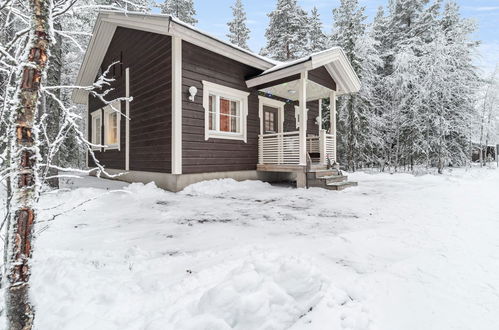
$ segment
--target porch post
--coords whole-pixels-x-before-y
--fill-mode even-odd
[[[308,71],[303,71],[300,76],[299,93],[299,139],[300,165],[305,165],[306,167],[307,161],[306,139],[307,133],[307,110],[306,112],[307,89]]]
[[[331,91],[330,96],[330,134],[333,135],[334,143],[334,152],[333,159],[330,160],[332,161],[336,161],[337,157],[336,152],[336,145],[337,145],[336,141],[337,141],[336,137],[337,133],[336,116],[336,91]]]
[[[321,99],[319,99],[318,102],[319,113],[318,116],[319,117],[318,120],[318,127],[319,131],[322,130],[322,104],[323,100]]]

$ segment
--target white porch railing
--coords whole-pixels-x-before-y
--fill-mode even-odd
[[[320,140],[319,136],[314,136],[312,137],[307,137],[307,152],[312,153],[320,153]]]
[[[259,164],[265,164],[288,165],[295,165],[299,164],[300,158],[299,149],[299,131],[292,132],[271,134],[259,135]],[[325,130],[321,130],[319,136],[307,137],[306,141],[308,153],[320,153],[320,162],[327,165],[327,158],[333,164],[336,160],[336,143],[334,134],[327,134]]]
[[[328,134],[325,130],[321,130],[319,136],[319,142],[320,146],[321,162],[323,164],[327,164],[327,158],[332,163],[336,162],[336,138],[334,134]]]
[[[282,133],[259,135],[259,164],[265,164],[292,165],[299,164],[300,160],[299,147],[299,131],[294,132]]]

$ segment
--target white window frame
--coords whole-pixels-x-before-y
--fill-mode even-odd
[[[101,151],[102,147],[93,146],[96,145],[102,145],[102,139],[103,135],[102,131],[103,123],[102,109],[98,109],[100,110],[93,111],[91,114],[91,125],[92,137],[91,135],[92,150],[99,151]],[[99,129],[100,133],[100,141],[97,141],[96,133]],[[100,123],[99,127],[96,127],[96,120],[100,118]]]
[[[205,140],[212,138],[222,139],[241,140],[247,143],[247,126],[248,104],[248,97],[250,93],[210,82],[206,81],[202,81],[203,85],[203,106],[205,110]],[[237,133],[229,132],[225,132],[217,130],[209,130],[210,118],[209,96],[211,95],[216,95],[218,100],[220,96],[231,101],[235,101],[240,103],[240,120],[239,124],[241,128],[241,132]],[[216,119],[217,127],[220,122],[220,110],[217,106]]]
[[[116,150],[120,151],[121,139],[120,133],[121,111],[121,102],[117,102],[113,105],[116,110],[115,110],[109,105],[103,108],[104,116],[104,151],[111,150]],[[109,115],[116,112],[117,116],[117,143],[113,144],[108,144],[107,128],[109,125]]]
[[[266,106],[278,109],[278,133],[284,133],[284,114],[285,102],[273,99],[268,98],[263,96],[259,96],[259,106],[260,128],[260,134],[264,134],[264,124],[263,111],[263,107]]]

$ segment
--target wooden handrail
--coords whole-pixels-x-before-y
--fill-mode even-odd
[[[286,136],[297,134],[298,136],[299,132],[300,131],[295,131],[291,132],[278,133],[266,134],[260,134],[259,137],[267,138],[271,137]]]

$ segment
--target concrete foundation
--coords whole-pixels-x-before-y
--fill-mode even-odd
[[[239,181],[252,180],[258,180],[273,183],[280,182],[297,181],[298,185],[298,180],[296,173],[253,171],[241,171],[219,172],[192,174],[187,174],[175,175],[167,173],[146,172],[138,171],[128,171],[113,169],[105,169],[111,175],[123,174],[114,178],[108,177],[102,174],[103,178],[127,182],[132,183],[136,182],[147,183],[153,182],[159,187],[168,191],[177,192],[182,190],[189,185],[202,181],[229,178]],[[305,186],[305,176],[299,182]]]

